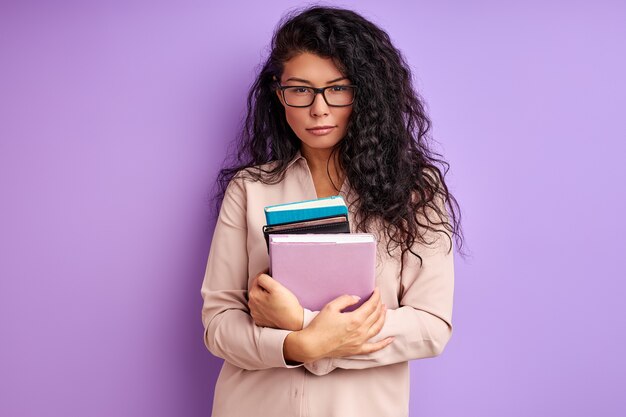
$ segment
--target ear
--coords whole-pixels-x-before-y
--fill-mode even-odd
[[[285,104],[283,101],[282,93],[280,89],[276,88],[275,91],[276,94],[280,102],[283,106],[284,108]],[[280,84],[280,83],[276,76],[274,74],[272,77],[273,80],[276,85]]]
[[[284,104],[282,95],[281,90],[277,88],[275,91],[276,94],[281,104],[285,107],[285,102]]]

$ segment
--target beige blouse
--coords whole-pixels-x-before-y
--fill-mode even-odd
[[[379,233],[376,281],[388,310],[383,328],[371,341],[375,342],[389,336],[396,336],[391,344],[376,353],[339,358],[327,358],[297,366],[287,365],[283,356],[283,341],[290,331],[255,326],[247,306],[247,291],[254,277],[269,266],[268,253],[262,230],[265,220],[263,207],[270,205],[317,198],[312,176],[305,158],[299,152],[286,169],[284,180],[277,184],[267,185],[242,178],[239,174],[228,185],[214,232],[201,292],[203,298],[202,321],[205,329],[204,341],[210,353],[225,360],[214,389],[213,417],[291,416],[308,417],[357,417],[408,416],[409,394],[409,360],[433,357],[440,354],[451,337],[454,275],[453,251],[448,252],[450,240],[441,234],[428,235],[438,241],[430,246],[418,245],[412,249],[424,259],[421,267],[418,258],[407,252],[403,272],[400,276],[399,250],[387,255],[384,234]],[[355,209],[349,183],[345,178],[340,193],[349,204],[350,228],[355,232]],[[308,325],[317,313],[305,309],[304,327]]]

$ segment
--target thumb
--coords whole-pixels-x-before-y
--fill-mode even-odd
[[[353,295],[343,295],[336,298],[328,303],[327,306],[333,310],[340,311],[348,307],[357,303],[360,299],[360,297]]]
[[[258,285],[262,287],[264,289],[269,292],[272,292],[276,290],[280,285],[278,282],[268,275],[264,273],[262,274],[261,274],[257,277],[257,281]]]

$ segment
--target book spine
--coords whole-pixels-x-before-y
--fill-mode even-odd
[[[265,212],[267,225],[272,225],[292,222],[309,220],[314,219],[339,215],[348,215],[347,210],[345,206],[335,206],[333,207],[327,207],[292,210],[286,210],[278,212]]]

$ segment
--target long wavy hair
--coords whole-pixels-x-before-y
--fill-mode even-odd
[[[450,166],[429,146],[431,122],[426,114],[423,102],[413,88],[411,72],[401,52],[394,47],[387,33],[354,11],[335,7],[312,6],[300,11],[293,11],[282,18],[273,34],[269,55],[250,89],[247,99],[247,114],[239,134],[233,144],[235,148],[230,161],[219,173],[216,183],[218,187],[215,197],[217,214],[229,182],[240,170],[253,180],[273,185],[284,178],[285,168],[300,148],[300,141],[287,122],[284,109],[275,94],[276,80],[280,80],[285,62],[304,51],[332,60],[338,68],[358,89],[345,136],[335,147],[340,165],[357,197],[355,201],[356,231],[367,232],[373,221],[383,223],[388,238],[387,251],[401,247],[401,271],[404,266],[404,256],[407,251],[423,260],[415,250],[415,243],[432,244],[425,237],[428,231],[445,234],[449,241],[449,251],[453,249],[452,234],[456,237],[458,253],[462,254],[463,237],[460,225],[461,214],[457,201],[449,192],[444,177]],[[445,168],[443,174],[438,164]]]

